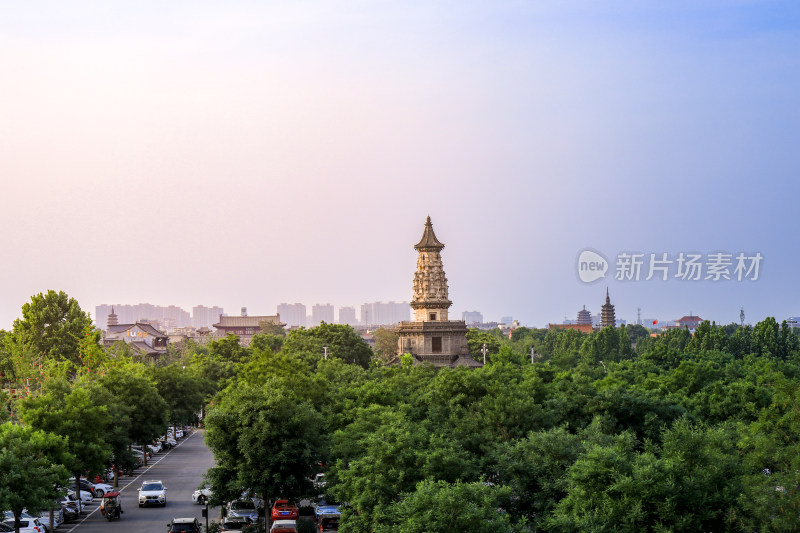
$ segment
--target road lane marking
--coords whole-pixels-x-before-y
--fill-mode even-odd
[[[155,461],[148,464],[147,468],[134,478],[129,481],[124,487],[118,487],[118,492],[121,492],[127,488],[146,473],[153,467],[160,463],[164,458],[199,432],[196,428],[190,435],[181,440],[182,441],[169,450]],[[96,512],[100,509],[99,504],[98,507],[93,510],[70,529],[65,532],[67,533],[71,533]]]

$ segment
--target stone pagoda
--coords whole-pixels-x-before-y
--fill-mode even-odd
[[[450,367],[463,366],[478,367],[482,365],[470,356],[466,338],[467,328],[464,321],[451,321],[448,317],[448,310],[453,303],[449,300],[447,280],[441,258],[441,251],[445,246],[436,237],[432,227],[431,218],[427,217],[422,237],[414,247],[419,254],[413,284],[414,295],[410,305],[414,311],[413,321],[400,323],[397,330],[398,336],[398,356],[392,362],[399,362],[399,357],[407,353],[413,355],[415,364],[428,363],[438,367]]]
[[[601,307],[601,327],[616,327],[615,312],[615,307],[610,302],[609,292],[607,287],[607,292],[605,304]]]

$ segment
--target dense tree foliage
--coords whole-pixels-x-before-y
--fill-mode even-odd
[[[66,446],[65,439],[59,436],[8,422],[0,425],[0,510],[8,510],[13,512],[15,533],[19,533],[21,515],[24,509],[36,510],[49,508],[59,492],[59,488],[66,485],[69,474],[63,464],[73,460],[65,452]]]
[[[51,290],[46,293],[40,293],[31,297],[31,302],[24,304],[22,308],[22,318],[15,320],[12,331],[7,336],[5,342],[15,360],[17,377],[27,377],[30,370],[46,358],[77,363],[80,342],[92,329],[92,323],[88,314],[82,311],[77,301],[62,291],[58,292]]]
[[[685,330],[672,330],[653,337],[637,328],[607,328],[590,334],[520,328],[508,338],[493,332],[470,331],[471,349],[488,345],[487,366],[479,369],[436,369],[424,366],[355,366],[339,360],[320,361],[321,335],[315,328],[290,334],[278,352],[265,345],[251,350],[250,357],[216,400],[209,419],[209,440],[216,453],[219,471],[210,474],[238,491],[257,482],[254,478],[238,479],[237,463],[263,470],[257,476],[285,480],[285,486],[271,485],[272,497],[303,490],[296,476],[303,470],[281,446],[272,429],[253,436],[251,426],[272,427],[271,417],[283,411],[289,421],[301,415],[285,411],[279,399],[284,397],[313,422],[314,432],[296,430],[290,438],[294,449],[314,452],[326,465],[329,496],[347,502],[339,529],[344,532],[429,531],[796,531],[800,500],[800,352],[796,335],[770,318],[752,327],[702,325],[694,335]],[[229,450],[243,449],[236,435],[247,433],[254,444],[255,464]],[[285,468],[269,457],[269,449],[288,460]]]
[[[324,467],[330,496],[345,503],[340,529],[343,533],[398,531],[798,531],[800,511],[800,341],[788,326],[769,318],[753,326],[702,324],[693,334],[681,328],[654,335],[640,327],[606,328],[592,333],[519,328],[506,337],[498,331],[469,331],[471,353],[482,361],[481,347],[487,345],[486,367],[438,369],[409,362],[385,367],[353,328],[326,324],[283,334],[275,329],[256,335],[247,348],[233,335],[203,346],[190,342],[175,348],[159,363],[145,367],[122,349],[103,350],[96,332],[83,330],[71,353],[54,357],[35,351],[36,342],[20,343],[16,332],[7,333],[0,354],[0,368],[19,370],[20,353],[39,366],[23,399],[16,401],[15,412],[33,430],[55,431],[70,438],[59,444],[70,472],[93,473],[129,442],[162,432],[167,421],[187,421],[207,402],[207,438],[217,462],[207,475],[217,502],[236,498],[246,489],[266,498],[312,496],[310,476]],[[137,389],[137,398],[154,398],[162,418],[124,395]],[[125,420],[125,432],[108,426],[111,419]]]

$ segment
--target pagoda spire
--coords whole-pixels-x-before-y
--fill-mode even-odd
[[[445,245],[436,238],[431,221],[428,215],[422,237],[414,247],[419,252],[413,284],[414,296],[411,302],[411,306],[415,311],[415,321],[448,321],[448,309],[452,304],[448,296],[448,286],[440,253]]]
[[[430,216],[427,216],[423,234],[421,240],[413,247],[419,251],[426,250],[435,251],[433,250],[440,251],[446,246],[437,239],[433,230]]]
[[[107,322],[107,326],[114,326],[118,325],[118,318],[116,314],[115,313],[113,305],[111,311],[112,312],[108,315]]]
[[[615,311],[615,307],[610,303],[610,299],[608,287],[607,288],[606,303],[602,306],[601,311],[601,327],[616,327]]]

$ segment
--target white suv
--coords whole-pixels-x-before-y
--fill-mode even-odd
[[[147,480],[149,481],[144,481],[139,491],[138,501],[139,507],[150,504],[155,504],[165,506],[167,502],[166,497],[166,489],[160,480]]]

